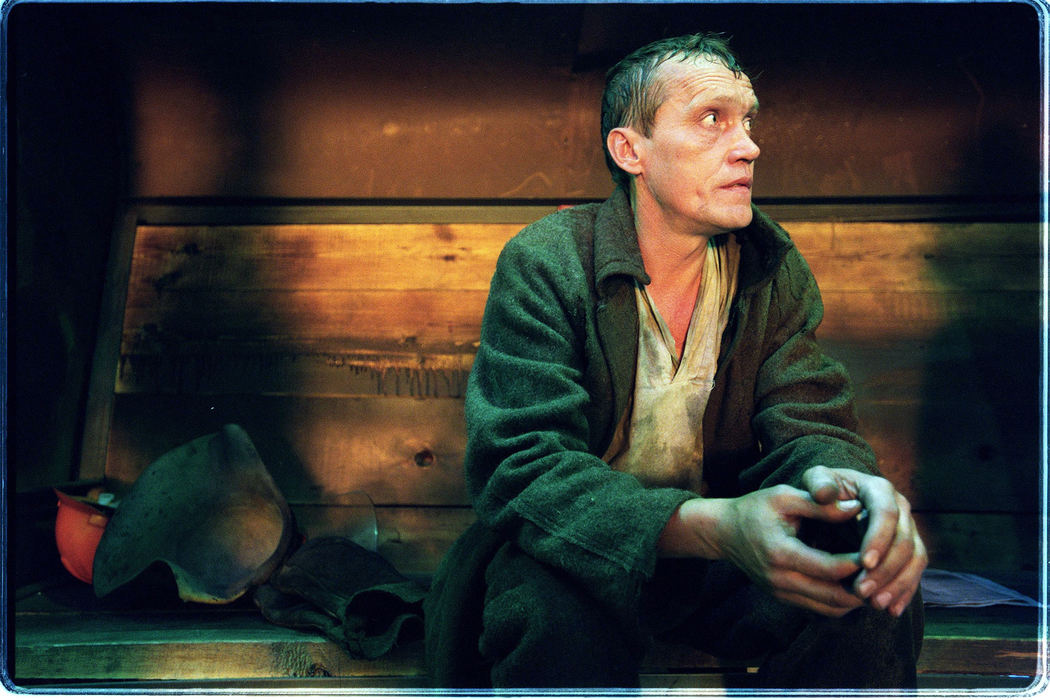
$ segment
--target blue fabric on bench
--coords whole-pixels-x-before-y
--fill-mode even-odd
[[[927,569],[923,574],[921,585],[923,599],[925,606],[964,607],[983,607],[996,605],[1039,606],[1039,602],[1026,595],[974,574],[933,569]]]

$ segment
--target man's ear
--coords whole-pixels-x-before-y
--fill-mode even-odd
[[[608,135],[606,145],[612,159],[619,168],[632,175],[638,175],[642,172],[642,168],[639,156],[639,147],[641,139],[641,135],[631,127],[618,127],[611,130]]]

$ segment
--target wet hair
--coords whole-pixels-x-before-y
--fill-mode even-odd
[[[615,164],[606,146],[608,134],[617,127],[630,126],[650,137],[656,113],[664,98],[662,82],[655,78],[657,70],[664,62],[676,59],[681,61],[703,57],[722,64],[740,78],[745,72],[729,48],[727,40],[718,34],[694,34],[655,41],[629,54],[607,72],[601,107],[601,129],[602,147],[608,167],[615,183],[627,187],[632,177]]]

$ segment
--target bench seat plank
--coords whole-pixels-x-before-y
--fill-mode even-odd
[[[15,614],[18,633],[14,667],[16,678],[37,679],[185,680],[194,679],[239,679],[285,677],[346,676],[422,676],[421,649],[410,646],[398,648],[379,661],[353,659],[337,645],[319,635],[269,624],[259,613],[224,611],[186,614],[143,613],[115,614],[45,614],[29,613]]]
[[[386,687],[392,677],[426,682],[421,643],[413,642],[396,648],[384,658],[372,661],[352,658],[339,647],[318,634],[271,625],[253,610],[197,610],[186,612],[16,612],[15,678],[34,681],[86,679],[107,680],[228,680],[232,688],[245,679],[341,677],[373,680],[375,687]],[[1036,676],[1040,673],[1040,649],[1033,611],[1000,608],[965,611],[928,609],[927,633],[919,665],[920,673],[959,673]],[[642,666],[647,674],[682,674],[734,670],[710,655],[674,645],[658,645]]]

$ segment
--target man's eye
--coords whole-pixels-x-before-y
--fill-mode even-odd
[[[708,113],[701,118],[700,123],[705,126],[712,126],[718,124],[718,119],[717,114],[713,113]]]
[[[743,121],[743,126],[746,131],[750,133],[754,127],[755,119],[752,117],[746,117]]]

